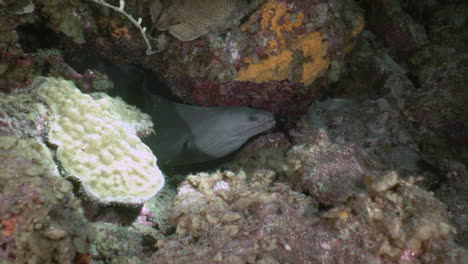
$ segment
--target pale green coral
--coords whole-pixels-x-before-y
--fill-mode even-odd
[[[151,124],[148,117],[120,100],[115,99],[103,94],[95,94],[96,99],[89,95],[81,93],[72,82],[61,79],[51,78],[41,78],[35,82],[45,81],[38,89],[38,93],[53,110],[54,116],[48,136],[50,142],[58,146],[56,156],[64,169],[69,176],[78,179],[82,184],[87,194],[101,202],[141,203],[157,193],[164,184],[164,178],[156,163],[156,159],[149,148],[141,142],[136,133]]]

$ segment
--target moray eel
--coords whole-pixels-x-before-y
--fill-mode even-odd
[[[200,163],[220,158],[240,148],[249,138],[272,128],[276,124],[272,113],[247,107],[229,106],[207,107],[188,105],[173,102],[155,93],[162,84],[156,80],[152,74],[147,73],[137,67],[130,65],[113,65],[101,59],[93,57],[83,59],[72,66],[79,71],[90,68],[105,74],[114,82],[114,89],[109,92],[110,95],[122,97],[127,103],[134,104],[152,117],[156,133],[143,138],[143,142],[149,146],[157,157],[159,165],[167,165],[174,166]]]
[[[156,94],[150,92],[145,87],[145,109],[152,117],[155,126],[156,134],[142,140],[155,152],[159,163],[170,165],[184,165],[204,162],[222,157],[238,149],[250,138],[273,127],[275,123],[273,114],[269,112],[245,107],[228,106],[210,107],[204,107],[180,104],[169,101]]]

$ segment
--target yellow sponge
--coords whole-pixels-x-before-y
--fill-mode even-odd
[[[111,202],[135,204],[144,202],[159,191],[164,183],[164,178],[162,173],[156,165],[156,159],[149,148],[136,135],[137,131],[151,130],[152,126],[149,116],[140,112],[134,107],[127,105],[120,99],[114,99],[102,93],[98,93],[90,95],[81,93],[72,82],[61,79],[39,77],[45,79],[38,89],[38,93],[50,107],[54,113],[48,136],[50,142],[58,146],[56,156],[68,176],[78,179],[82,184],[87,194],[101,202],[107,203]]]

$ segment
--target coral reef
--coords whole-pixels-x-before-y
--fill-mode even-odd
[[[149,236],[131,227],[127,227],[105,223],[97,223],[93,226],[96,233],[96,237],[92,248],[93,256],[93,260],[97,263],[126,264],[139,264],[148,263],[156,238],[148,238]]]
[[[151,130],[152,124],[148,116],[141,113],[127,105],[121,100],[114,99],[104,94],[94,94],[95,100],[89,95],[83,94],[74,86],[72,82],[53,78],[44,78],[35,80],[42,83],[38,89],[38,93],[52,109],[55,116],[51,120],[51,127],[48,137],[49,141],[58,146],[56,155],[66,173],[80,181],[88,195],[103,203],[114,202],[139,204],[143,202],[158,192],[164,183],[164,178],[156,163],[156,159],[149,148],[140,141],[136,134],[139,131]]]
[[[31,98],[28,94],[7,94],[0,91],[0,136],[14,136],[18,138],[21,137],[34,137],[41,136],[46,122],[47,110],[43,104],[42,104],[36,99]]]
[[[41,13],[42,13],[48,17],[49,28],[64,34],[78,44],[83,44],[86,42],[85,35],[85,31],[91,32],[95,30],[94,23],[87,7],[83,2],[76,0],[69,0],[65,1],[55,0],[47,0],[42,3]]]
[[[277,114],[288,117],[297,117],[299,113],[304,112],[306,105],[324,91],[327,82],[319,82],[320,77],[328,78],[326,74],[330,68],[335,73],[339,72],[335,66],[342,63],[345,48],[362,29],[364,21],[357,6],[348,1],[340,1],[332,6],[323,1],[308,3],[293,0],[283,1],[267,0],[241,24],[234,24],[226,35],[222,35],[211,32],[196,40],[185,42],[169,39],[167,48],[159,58],[146,58],[144,64],[158,71],[162,80],[170,86],[174,93],[186,101],[202,105],[250,105],[257,108],[273,111]],[[328,14],[333,12],[342,13],[340,19]],[[294,110],[290,105],[295,105]]]
[[[50,48],[49,44],[61,37],[64,42],[69,41],[74,44],[82,44],[86,42],[85,35],[91,35],[96,31],[95,22],[88,9],[81,1],[75,0],[61,1],[57,0],[31,1],[27,0],[15,1],[8,0],[0,2],[0,7],[6,4],[6,8],[0,8],[0,89],[9,91],[25,87],[31,83],[35,76],[47,74],[49,66],[53,72],[56,68],[64,65],[57,60],[58,55],[45,52],[40,52],[41,48]],[[10,8],[19,8],[20,12],[9,12]]]
[[[466,196],[468,183],[466,119],[466,27],[468,4],[462,1],[382,0],[326,0],[180,1],[126,1],[125,12],[138,19],[136,28],[128,18],[90,1],[68,0],[0,0],[0,263],[329,263],[466,263],[468,234]],[[98,203],[98,199],[80,191],[80,181],[68,181],[61,176],[81,176],[72,168],[81,166],[86,175],[102,176],[120,171],[127,175],[148,174],[126,165],[139,165],[131,158],[115,159],[109,152],[141,149],[147,156],[146,165],[154,166],[156,160],[137,138],[150,132],[152,124],[132,107],[96,91],[107,92],[112,86],[111,80],[96,68],[72,69],[66,62],[78,59],[83,53],[103,57],[116,65],[132,65],[153,71],[180,100],[193,104],[250,106],[274,112],[277,125],[272,133],[254,138],[227,164],[165,169],[166,186],[154,196],[156,180],[152,182],[128,180],[124,195],[138,192],[140,188],[152,189],[129,204],[126,198]],[[152,22],[157,26],[145,32],[147,42],[163,52],[145,56],[145,41],[140,34],[143,28],[151,28]],[[233,8],[211,10],[207,4],[231,3]],[[46,86],[36,76],[56,77],[48,79],[51,96],[45,94]],[[191,17],[179,17],[186,7],[181,2],[189,2]],[[124,134],[116,135],[105,124],[114,124]],[[117,150],[99,145],[116,141]],[[177,31],[177,19],[183,20],[183,31]],[[121,0],[104,1],[118,8]],[[145,80],[156,91],[158,84]]]
[[[370,25],[375,28],[375,30],[386,42],[390,46],[402,52],[409,53],[427,44],[427,37],[424,28],[414,20],[411,16],[404,12],[400,5],[400,1],[370,0],[372,1],[365,1],[368,6],[369,14],[369,19]]]
[[[9,13],[21,15],[20,14],[30,13],[34,11],[35,7],[34,3],[31,2],[31,0],[21,0],[17,1],[13,0],[1,0],[0,2],[0,6],[4,8]]]
[[[268,44],[265,51],[264,58],[257,62],[253,62],[251,58],[246,58],[247,66],[239,70],[236,80],[260,83],[271,81],[293,80],[292,76],[294,67],[291,67],[297,49],[302,54],[302,58],[305,62],[302,66],[302,73],[299,78],[300,82],[306,86],[311,84],[327,70],[330,64],[329,60],[323,57],[328,53],[328,44],[320,31],[313,31],[306,34],[299,34],[291,39],[286,36],[293,33],[303,26],[304,14],[300,11],[295,15],[292,9],[283,3],[273,0],[269,0],[262,8],[252,15],[249,20],[241,27],[245,31],[252,31],[252,24],[258,19],[260,19],[260,25],[261,35]]]
[[[112,9],[122,14],[134,25],[139,29],[142,36],[147,46],[146,53],[146,55],[151,55],[157,52],[158,51],[154,51],[148,38],[146,34],[147,29],[141,25],[142,22],[142,18],[135,20],[132,15],[131,15],[124,10],[125,6],[125,0],[121,0],[119,1],[119,5],[118,7],[107,3],[105,1],[99,0],[91,0],[94,2],[101,5]],[[129,36],[127,31],[125,29],[123,36],[128,39],[130,39],[130,36]],[[113,34],[114,37],[118,37],[122,35],[120,34]]]
[[[12,180],[16,178],[27,176],[37,176],[43,174],[54,176],[59,176],[58,170],[54,161],[52,158],[52,154],[45,144],[38,139],[32,138],[20,138],[9,136],[0,136],[0,149],[2,152],[0,163],[2,166],[2,182],[0,186],[0,190],[3,190],[7,185],[9,180]]]
[[[461,263],[463,251],[451,244],[449,239],[454,230],[447,221],[447,213],[444,206],[429,193],[422,190],[411,183],[400,180],[394,171],[380,177],[370,178],[367,182],[367,191],[361,190],[353,195],[349,200],[336,204],[335,208],[319,213],[310,198],[290,190],[285,184],[273,184],[271,177],[250,177],[243,172],[235,173],[227,171],[209,174],[205,173],[190,176],[181,184],[172,208],[173,215],[172,220],[176,228],[176,236],[157,241],[158,250],[153,257],[153,261],[159,263],[183,263],[188,261],[192,263],[337,263],[345,261],[351,263],[376,263],[380,260],[386,263],[398,263],[421,260],[427,263],[438,263],[444,260],[454,263]]]
[[[233,162],[229,163],[228,166],[231,170],[236,170],[241,169],[252,175],[259,168],[277,171],[282,171],[287,166],[285,160],[286,152],[291,148],[291,144],[283,133],[276,133],[272,134],[266,135],[257,138],[246,145],[242,149],[236,156]]]
[[[342,146],[331,143],[325,130],[319,130],[314,141],[307,144],[301,144],[293,146],[287,153],[286,161],[288,165],[287,173],[292,187],[298,191],[303,192],[308,192],[311,196],[321,203],[332,204],[343,201],[356,190],[357,186],[361,184],[366,173],[366,169],[358,159],[365,160],[359,154],[359,149],[352,145]]]
[[[31,138],[20,139],[3,135],[0,139],[0,163],[1,167],[0,174],[0,262],[5,263],[73,263],[78,258],[88,252],[92,235],[80,207],[80,201],[73,196],[71,183],[57,176],[58,172],[49,150],[40,140]]]
[[[248,7],[248,1],[244,0],[196,0],[188,2],[177,1],[165,2],[157,0],[151,4],[151,11],[152,21],[159,30],[164,31],[168,31],[175,37],[183,41],[188,41],[193,40],[220,26],[226,27],[225,24],[230,22],[235,17],[235,13],[237,13]]]
[[[416,175],[422,173],[419,167],[418,163],[421,158],[419,153],[420,149],[405,126],[400,120],[406,117],[399,112],[398,107],[394,104],[392,98],[388,96],[373,100],[357,100],[330,98],[321,102],[316,102],[309,110],[308,115],[301,120],[299,124],[301,127],[296,132],[299,134],[305,134],[309,130],[313,131],[322,128],[326,128],[332,141],[341,144],[355,144],[361,148],[367,155],[373,158],[373,166],[381,170],[396,169],[401,176]],[[295,135],[295,140],[297,141],[303,135]]]

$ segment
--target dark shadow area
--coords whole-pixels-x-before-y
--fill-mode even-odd
[[[88,200],[82,199],[82,206],[84,210],[84,214],[87,219],[91,222],[104,222],[116,224],[123,225],[123,226],[130,225],[136,220],[140,213],[141,209],[143,205],[134,206],[130,205],[115,204],[111,204],[107,205],[97,204]]]
[[[24,24],[19,26],[16,31],[17,31],[19,37],[19,41],[18,41],[25,53],[33,53],[40,49],[49,49],[57,46],[59,39],[58,35],[51,29],[44,24],[39,22],[32,24]]]

